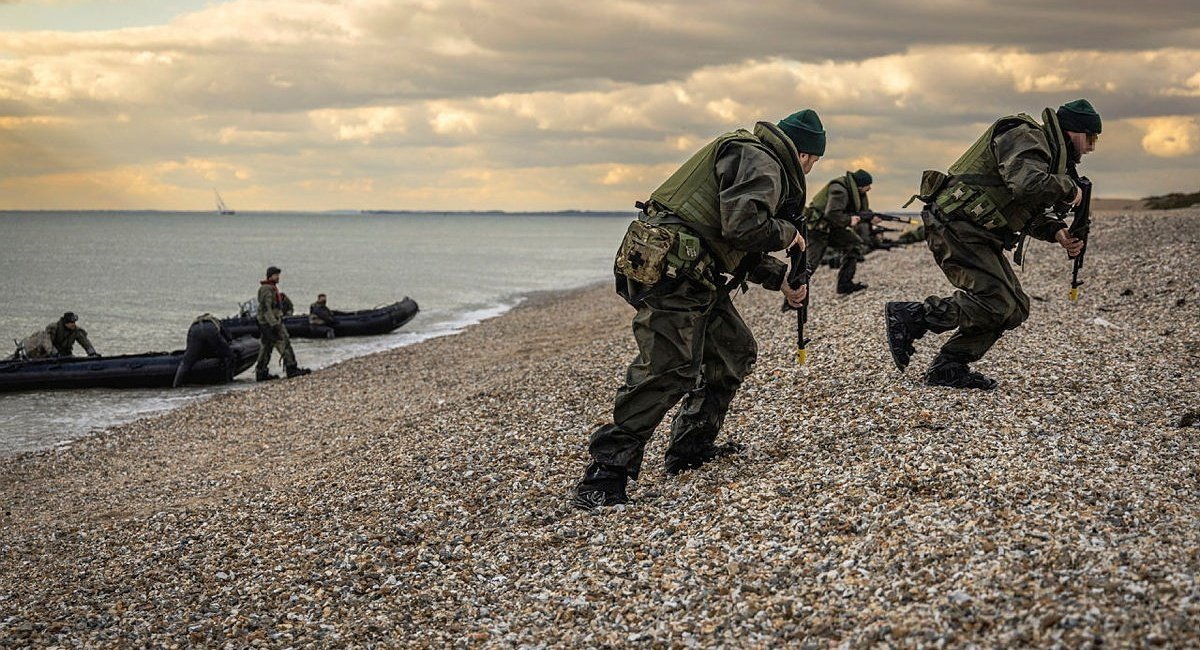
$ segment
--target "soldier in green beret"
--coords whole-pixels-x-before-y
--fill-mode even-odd
[[[947,297],[930,296],[923,302],[889,302],[885,309],[888,342],[895,364],[903,372],[915,351],[913,343],[928,332],[956,331],[944,344],[923,377],[927,385],[990,390],[998,383],[967,366],[983,357],[1005,331],[1018,327],[1029,315],[1029,301],[1004,254],[1029,237],[1059,244],[1071,258],[1081,253],[1085,243],[1068,233],[1067,224],[1049,209],[1056,205],[1078,205],[1083,196],[1075,166],[1094,149],[1102,128],[1100,116],[1085,98],[1042,112],[1041,124],[1025,113],[999,118],[949,169],[949,175],[928,171],[923,175],[921,192],[915,196],[925,202],[922,214],[927,244],[940,268],[958,291]]]
[[[866,284],[855,282],[854,278],[858,263],[862,261],[868,251],[868,241],[858,231],[860,225],[867,227],[879,223],[879,218],[870,219],[863,223],[860,214],[869,210],[867,194],[872,188],[873,178],[867,170],[859,169],[831,180],[815,195],[812,202],[805,211],[805,217],[808,223],[808,258],[810,267],[814,272],[820,265],[823,257],[827,251],[834,251],[840,256],[840,263],[836,290],[838,294],[850,294],[867,288]]]
[[[613,421],[593,431],[589,446],[591,460],[571,499],[576,508],[591,509],[628,502],[626,483],[641,472],[645,447],[653,431],[674,406],[683,400],[673,420],[664,464],[667,474],[675,474],[743,449],[738,443],[714,444],[733,397],[757,357],[757,344],[729,297],[730,290],[746,281],[783,292],[786,302],[798,308],[808,293],[803,286],[793,291],[784,281],[787,265],[766,253],[806,244],[794,224],[805,201],[805,176],[825,151],[825,132],[816,113],[806,108],[776,123],[758,122],[752,131],[741,129],[721,135],[700,149],[652,194],[621,244],[615,265],[618,292],[634,307],[633,334],[639,349],[614,400]]]

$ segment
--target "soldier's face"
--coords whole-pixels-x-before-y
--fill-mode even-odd
[[[1082,156],[1090,153],[1095,150],[1098,138],[1098,134],[1081,133],[1068,131],[1067,133],[1072,141],[1075,148]]]
[[[278,282],[280,279],[280,274],[276,273],[277,274],[272,274],[268,279],[273,282]]]
[[[808,175],[811,171],[821,156],[800,152],[799,155],[799,160],[802,170],[805,175]]]
[[[65,325],[68,329],[75,330],[77,327],[77,323],[73,321],[69,322],[65,323]]]
[[[864,194],[870,191],[872,187],[873,186],[869,184],[864,186],[859,187],[860,192],[864,193]]]

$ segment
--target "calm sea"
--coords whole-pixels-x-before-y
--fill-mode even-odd
[[[283,268],[280,289],[291,297],[299,314],[323,291],[333,309],[356,310],[391,303],[409,295],[422,309],[413,321],[390,335],[327,340],[292,340],[300,364],[316,369],[344,359],[444,335],[514,307],[529,292],[576,287],[608,279],[616,247],[632,214],[242,213],[225,217],[211,213],[129,212],[0,212],[0,349],[5,357],[12,349],[11,339],[22,338],[56,319],[65,311],[75,311],[99,353],[108,355],[181,349],[191,320],[205,311],[221,316],[235,315],[239,303],[254,297],[267,265]],[[171,390],[85,390],[0,393],[0,455],[67,444],[95,430],[175,407],[216,392],[253,386],[252,368],[230,386]]]

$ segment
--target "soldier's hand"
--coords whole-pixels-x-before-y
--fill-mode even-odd
[[[1078,186],[1076,186],[1076,191],[1073,200],[1068,204],[1072,207],[1075,207],[1079,205],[1083,197],[1083,193],[1082,189]]]
[[[1069,257],[1073,258],[1079,255],[1084,248],[1085,242],[1077,238],[1070,234],[1067,228],[1061,228],[1055,235],[1056,240],[1067,252]]]
[[[793,290],[785,282],[780,289],[789,305],[794,308],[798,308],[802,306],[807,296],[808,290],[808,284],[802,285],[797,289]]]
[[[801,234],[797,232],[796,236],[791,244],[788,248],[794,247],[798,247],[800,251],[806,250],[806,244],[805,240]]]
[[[852,215],[850,218],[849,227],[854,228],[860,223],[861,219],[860,215]]]
[[[871,220],[871,224],[873,225],[877,225],[881,224],[883,220],[878,216],[872,216]]]

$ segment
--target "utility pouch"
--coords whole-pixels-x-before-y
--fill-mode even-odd
[[[925,170],[922,172],[919,193],[912,196],[902,207],[907,207],[915,200],[920,200],[925,203],[932,202],[937,195],[947,184],[949,180],[949,176],[942,172],[937,170]]]
[[[662,279],[667,266],[667,258],[676,246],[677,233],[670,229],[653,225],[641,220],[635,220],[629,226],[617,253],[615,261],[615,269],[626,277],[647,286],[654,285]],[[696,248],[700,248],[697,240]]]

